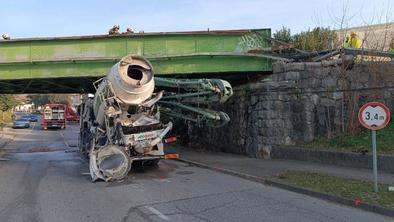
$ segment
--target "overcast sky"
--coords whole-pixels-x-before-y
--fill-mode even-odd
[[[28,37],[59,36],[66,36],[96,34],[104,34],[115,24],[119,24],[123,32],[128,26],[137,31],[143,30],[147,32],[198,30],[230,29],[271,28],[273,32],[283,26],[290,27],[293,33],[318,26],[324,26],[339,27],[335,17],[342,17],[344,5],[348,5],[347,17],[352,17],[346,26],[356,26],[366,24],[379,23],[393,20],[392,16],[394,4],[394,0],[239,0],[235,1],[227,0],[133,0],[33,0],[0,0],[0,34],[7,33],[13,38]]]

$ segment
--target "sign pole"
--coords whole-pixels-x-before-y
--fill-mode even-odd
[[[372,130],[372,140],[373,158],[373,168],[374,186],[374,192],[378,192],[378,186],[377,163],[377,152],[376,135],[376,130]]]
[[[384,104],[377,102],[368,102],[361,107],[358,114],[358,118],[361,124],[366,128],[372,130],[372,136],[373,166],[374,192],[378,192],[378,185],[377,164],[377,149],[376,134],[376,130],[380,130],[387,126],[390,121],[390,110]]]

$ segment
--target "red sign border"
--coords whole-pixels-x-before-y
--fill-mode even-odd
[[[359,121],[365,128],[373,130],[378,130],[382,129],[387,126],[390,121],[390,111],[387,106],[379,102],[368,102],[361,107],[359,111],[358,116]],[[384,123],[379,126],[375,127],[372,127],[368,125],[363,121],[362,117],[362,113],[368,106],[372,106],[374,107],[378,106],[382,108],[386,113],[387,118],[386,119]]]

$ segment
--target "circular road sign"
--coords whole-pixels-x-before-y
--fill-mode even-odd
[[[359,109],[358,117],[361,124],[366,128],[373,130],[378,130],[384,128],[389,123],[390,119],[390,112],[388,108],[383,104],[378,102],[369,102],[362,106],[360,110]]]

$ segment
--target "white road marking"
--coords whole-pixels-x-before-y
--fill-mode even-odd
[[[66,148],[69,148],[69,145],[63,133],[61,132],[60,131],[60,136],[63,138],[64,142],[64,143],[66,146]]]
[[[35,123],[34,121],[33,126],[30,132],[32,132],[33,131],[36,124],[36,121]]]
[[[168,217],[153,207],[149,206],[145,206],[146,208],[159,217],[164,220],[170,220]]]
[[[28,131],[27,132],[27,133],[32,134],[36,123],[34,121],[33,124],[32,128]]]

